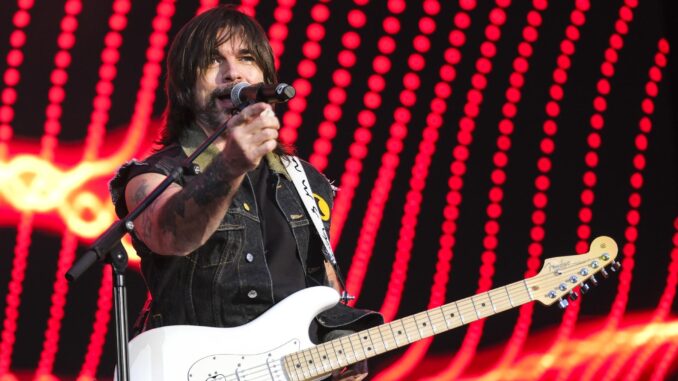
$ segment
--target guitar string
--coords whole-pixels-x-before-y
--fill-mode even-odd
[[[281,370],[285,370],[289,376],[294,371],[297,378],[302,380],[315,377],[329,373],[334,369],[331,356],[324,356],[320,353],[321,349],[327,354],[333,353],[339,368],[372,356],[361,357],[359,352],[353,349],[353,357],[358,361],[348,361],[348,355],[340,356],[333,344],[339,342],[340,352],[345,350],[343,341],[348,343],[352,348],[355,341],[359,343],[358,347],[366,354],[366,348],[360,339],[361,336],[369,338],[368,348],[376,355],[375,346],[370,331],[377,332],[381,342],[394,345],[393,349],[448,330],[454,329],[475,321],[538,299],[532,296],[528,290],[527,281],[534,286],[540,286],[538,292],[542,293],[551,289],[558,291],[557,286],[562,283],[567,282],[572,275],[582,275],[577,271],[573,272],[569,271],[575,269],[588,268],[589,263],[585,261],[567,266],[562,270],[563,274],[568,273],[565,280],[554,281],[552,273],[538,274],[533,277],[509,284],[478,294],[393,321],[389,323],[374,327],[296,352],[288,354],[279,358]],[[271,378],[268,364],[262,364],[240,371],[239,376],[235,374],[225,376],[225,381],[237,381],[241,379],[256,381]],[[482,317],[473,303],[479,297],[487,297],[493,312]],[[527,295],[529,301],[513,304],[508,287],[525,287],[520,292]],[[610,263],[606,263],[593,270],[573,284],[573,288],[597,273]],[[402,327],[400,335],[405,334],[406,344],[400,344],[393,330],[395,324],[399,323]],[[450,319],[446,318],[444,309],[454,307],[457,312],[452,319],[462,324],[449,324]],[[431,323],[432,327],[425,326],[421,330],[416,317],[426,316],[425,320]],[[508,302],[511,308],[494,311],[493,306]],[[389,326],[391,338],[385,337],[379,328]],[[288,369],[284,360],[289,357],[293,364],[293,369]],[[445,324],[443,331],[435,332],[435,326]],[[546,284],[551,284],[544,291],[541,286]],[[492,291],[501,293],[495,296],[491,295]],[[326,370],[326,363],[329,363],[330,371]],[[418,334],[411,339],[408,334]],[[463,319],[470,314],[470,320]],[[501,288],[506,288],[506,292],[501,292]],[[347,364],[342,366],[342,358]],[[300,362],[301,357],[306,360]],[[313,362],[308,362],[309,357]],[[386,345],[382,345],[386,350]]]
[[[417,317],[421,317],[422,315],[426,315],[426,320],[429,320],[433,325],[442,323],[444,322],[446,327],[444,331],[464,325],[467,323],[478,320],[478,314],[467,321],[463,321],[462,317],[469,312],[473,313],[477,311],[477,309],[473,304],[473,298],[477,298],[479,296],[486,296],[492,305],[502,302],[510,301],[511,299],[507,293],[501,293],[500,296],[492,296],[490,301],[491,291],[498,291],[504,287],[500,287],[481,294],[479,294],[466,298],[426,311],[397,320],[385,325],[391,325],[394,323],[400,323],[406,332],[406,336],[407,344],[420,339],[432,335],[421,335],[421,331],[417,322]],[[437,313],[438,316],[429,314],[431,311],[440,310],[442,312],[443,308],[452,306],[453,304],[462,316],[458,320],[463,323],[460,325],[450,327],[447,320],[443,314]],[[317,346],[287,355],[288,356],[297,355],[297,360],[292,362],[301,366],[302,361],[299,361],[299,357],[306,359],[308,354],[313,360],[321,356],[320,351],[321,349],[328,353],[327,348],[329,342]],[[378,327],[374,327],[351,335],[343,337],[352,346],[354,341],[358,341],[363,352],[364,355],[366,349],[358,337],[362,334],[369,338],[373,346],[371,331],[377,330],[382,339],[381,341],[388,343],[389,339],[383,339],[383,335],[381,331],[378,330]],[[310,377],[315,377],[314,374],[324,374],[328,372],[323,360],[320,361],[321,370],[318,365],[311,365],[312,363],[307,366],[305,365],[308,360],[304,360],[304,369],[301,370],[302,377],[307,377],[303,374],[305,369],[309,376]],[[266,378],[268,378],[268,365],[263,369],[256,369],[262,367],[262,365],[248,369],[247,373],[240,373],[244,376],[253,376],[257,373],[266,372]],[[547,277],[552,278],[552,274],[545,274],[543,275],[538,275],[532,278],[531,279],[533,284],[541,283],[545,283],[542,279]],[[523,280],[505,286],[507,289],[509,286],[518,287],[522,287],[521,283],[523,283],[527,280]],[[567,270],[574,268],[580,268],[584,262],[581,262],[567,267]],[[401,347],[393,332],[391,335],[396,347]],[[410,339],[407,333],[413,333],[416,332],[419,337],[415,337],[414,340]],[[338,358],[337,363],[341,368],[341,356],[337,356],[336,349],[334,347],[335,355]],[[586,278],[599,272],[594,270],[594,272],[583,277]],[[560,282],[555,282],[547,279],[546,283],[550,283],[557,284]],[[353,363],[353,361],[346,360],[347,356],[343,356],[348,364]],[[432,326],[430,329],[430,333],[434,334],[435,330]],[[529,295],[528,295],[530,301],[537,299]],[[355,359],[359,361],[362,360],[356,355],[354,355]],[[332,362],[330,357],[329,361],[331,369],[333,367]],[[495,314],[494,309],[492,313],[485,316],[486,317]],[[459,304],[465,302],[460,309]],[[505,310],[500,310],[495,313],[503,312]],[[300,376],[297,370],[297,377]],[[351,340],[351,338],[356,339],[358,340]],[[416,327],[416,331],[412,328]],[[510,303],[514,308],[513,303]],[[286,356],[280,359],[283,360]],[[353,352],[359,353],[354,350]],[[469,306],[469,300],[471,303]],[[521,305],[525,303],[520,303]],[[262,379],[258,377],[257,379]]]

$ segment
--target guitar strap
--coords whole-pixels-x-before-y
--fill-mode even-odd
[[[322,242],[322,252],[325,258],[332,266],[343,290],[341,300],[345,303],[354,298],[347,293],[345,289],[345,282],[336,261],[327,232],[324,227],[319,210],[315,201],[311,187],[302,165],[298,158],[294,156],[283,155],[281,160],[297,191],[305,207]]]

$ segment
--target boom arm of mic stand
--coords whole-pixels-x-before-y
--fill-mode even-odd
[[[74,264],[66,274],[66,278],[70,281],[75,281],[95,263],[108,260],[111,251],[121,240],[125,234],[132,231],[134,227],[133,220],[137,217],[176,179],[180,177],[183,172],[183,167],[179,167],[174,169],[168,177],[162,182],[131,212],[124,218],[113,223],[89,248]]]
[[[219,136],[226,130],[228,123],[224,123],[210,136],[188,157],[184,161],[180,167],[174,168],[166,178],[149,194],[124,218],[113,223],[89,248],[74,264],[65,275],[70,282],[76,280],[96,262],[105,261],[110,262],[114,273],[114,291],[117,355],[118,370],[116,374],[116,381],[129,381],[129,375],[127,321],[127,309],[124,273],[126,269],[128,259],[127,254],[121,242],[124,235],[134,229],[133,221],[165,190],[176,180],[180,178],[186,168],[197,175],[201,170],[193,165],[193,161]]]
[[[223,123],[220,127],[201,144],[190,156],[186,158],[181,167],[174,168],[168,177],[162,182],[124,218],[113,223],[89,248],[74,264],[66,274],[66,278],[70,281],[75,281],[96,262],[105,261],[113,248],[122,238],[127,233],[132,231],[134,227],[133,221],[173,182],[183,175],[185,168],[197,173],[201,170],[193,165],[193,161],[218,137],[225,131],[228,126],[227,123]]]

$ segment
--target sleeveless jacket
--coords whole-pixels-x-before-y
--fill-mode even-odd
[[[141,259],[141,269],[152,298],[150,311],[145,320],[144,329],[181,324],[226,327],[242,325],[254,319],[275,304],[272,280],[266,260],[257,204],[250,178],[246,176],[217,230],[204,245],[186,256],[157,255],[132,233],[133,245]],[[307,286],[327,284],[320,241],[300,198],[277,155],[269,154],[265,159],[276,181],[275,201],[283,213],[297,243],[297,254],[305,272]],[[141,162],[133,160],[122,166],[110,183],[110,190],[117,215],[122,218],[128,213],[124,196],[125,186],[132,177],[145,173],[156,173],[167,175],[188,156],[179,144],[169,146]],[[364,324],[371,326],[383,322],[381,316],[374,312],[350,308],[340,304],[317,317],[322,326],[328,329],[342,327],[357,330]],[[324,227],[329,231],[330,218],[334,190],[328,180],[308,163],[301,161],[322,215]],[[176,181],[181,187],[196,174],[186,173]]]

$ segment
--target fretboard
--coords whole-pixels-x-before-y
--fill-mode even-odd
[[[287,355],[282,359],[290,380],[299,381],[313,379],[333,371],[372,357],[404,346],[425,338],[433,336],[513,308],[534,300],[528,287],[527,282],[524,280],[469,297],[375,327],[320,344],[314,347]]]

